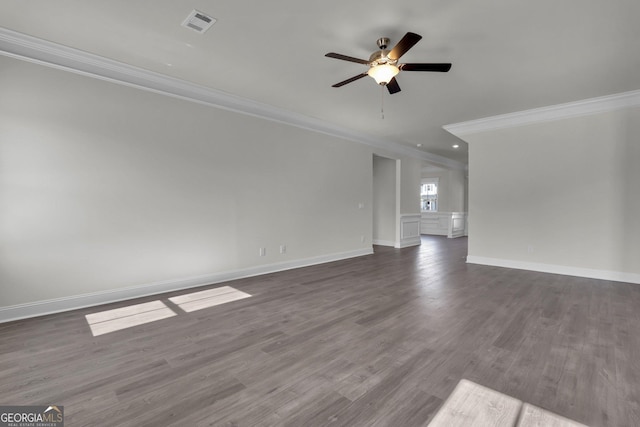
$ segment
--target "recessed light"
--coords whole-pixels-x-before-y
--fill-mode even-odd
[[[452,148],[456,149],[460,147],[459,146],[458,144],[454,144],[453,146],[452,144]]]
[[[415,145],[418,147],[422,147],[422,145],[423,144],[419,143]]]

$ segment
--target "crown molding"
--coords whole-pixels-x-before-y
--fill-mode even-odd
[[[222,91],[199,85],[62,45],[0,27],[0,54],[10,57],[74,73],[205,105],[277,122],[320,133],[357,142],[399,155],[414,157],[425,161],[455,169],[466,169],[466,164],[445,157],[425,152],[377,137],[352,130],[301,114],[233,95]]]
[[[572,102],[544,107],[468,121],[443,126],[443,129],[460,138],[466,135],[488,131],[569,118],[613,111],[640,105],[640,90],[638,90]]]

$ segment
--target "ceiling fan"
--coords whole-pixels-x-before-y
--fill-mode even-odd
[[[340,87],[369,75],[380,85],[386,86],[390,94],[398,93],[401,90],[395,77],[400,71],[415,71],[448,72],[451,67],[452,63],[398,63],[398,60],[422,38],[422,36],[408,31],[403,38],[390,50],[386,50],[391,39],[385,37],[378,39],[377,44],[380,49],[371,54],[369,60],[365,60],[331,52],[324,55],[328,57],[363,64],[369,66],[369,70],[365,73],[362,73],[341,82],[332,85],[332,87]]]

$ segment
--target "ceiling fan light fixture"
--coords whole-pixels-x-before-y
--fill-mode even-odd
[[[422,37],[419,35],[408,31],[402,38],[391,50],[387,50],[389,39],[384,37],[377,40],[377,45],[381,49],[371,54],[368,60],[353,57],[333,52],[325,54],[326,57],[342,60],[369,66],[368,72],[363,72],[350,78],[332,85],[332,87],[338,88],[370,75],[379,85],[385,86],[390,94],[394,94],[401,91],[399,84],[395,77],[400,71],[418,71],[441,72],[448,72],[451,67],[451,63],[398,63],[399,59],[419,41]]]
[[[385,85],[389,83],[400,71],[398,67],[389,63],[372,66],[368,71],[367,74],[373,78],[379,85]]]

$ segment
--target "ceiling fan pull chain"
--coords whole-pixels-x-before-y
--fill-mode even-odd
[[[381,119],[384,119],[384,85],[381,85]]]

